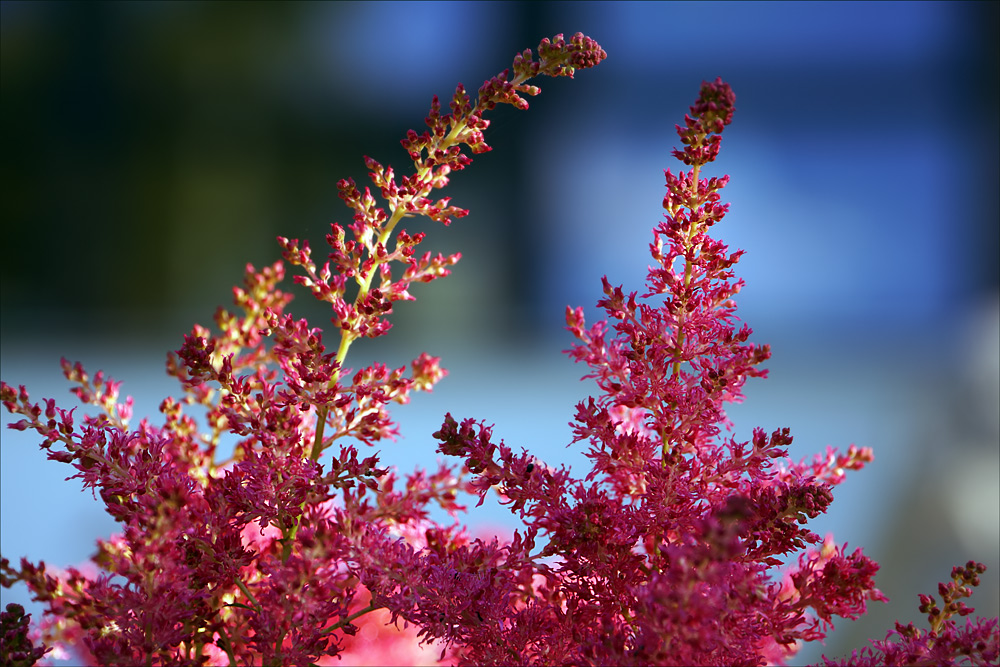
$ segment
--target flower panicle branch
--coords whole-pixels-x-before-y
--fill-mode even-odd
[[[45,656],[51,649],[44,644],[36,646],[29,636],[29,629],[31,614],[26,614],[23,606],[11,602],[0,614],[0,662],[11,667],[29,667]]]
[[[980,576],[987,568],[981,563],[969,560],[965,565],[953,568],[950,581],[940,583],[938,589],[944,607],[939,606],[933,595],[919,594],[919,611],[927,615],[929,629],[923,631],[912,623],[904,624],[896,621],[894,629],[888,632],[884,640],[872,640],[869,646],[852,652],[850,657],[838,660],[829,659],[824,656],[822,664],[830,667],[848,665],[863,667],[911,665],[994,665],[1000,661],[1000,619],[966,618],[964,626],[960,626],[953,617],[969,617],[975,610],[965,604],[961,599],[971,597],[973,588],[980,585]]]
[[[607,56],[595,41],[578,34],[542,40],[535,57],[530,50],[517,54],[512,68],[484,82],[474,103],[459,85],[446,115],[435,98],[424,134],[408,133],[402,143],[414,165],[414,174],[404,177],[366,157],[376,194],[348,179],[338,183],[339,194],[354,214],[349,227],[331,226],[328,259],[320,268],[312,261],[308,242],[278,238],[285,261],[258,269],[248,264],[243,284],[233,290],[234,309],[219,308],[214,317],[216,332],[196,324],[178,351],[167,356],[167,371],[179,380],[184,394],[161,402],[162,426],[144,420],[130,431],[131,398],[119,401],[119,384],[99,373],[90,377],[80,364],[62,363],[79,401],[97,407],[101,414],[80,416],[48,399],[37,405],[24,389],[2,384],[2,402],[19,420],[10,426],[39,433],[50,458],[70,465],[120,524],[122,533],[100,543],[93,570],[58,571],[24,561],[16,568],[4,561],[4,586],[23,581],[48,608],[44,632],[54,646],[72,645],[84,659],[103,664],[245,663],[304,664],[342,652],[359,619],[385,604],[366,603],[359,568],[368,547],[383,539],[392,554],[394,540],[427,541],[451,552],[467,541],[463,533],[433,527],[426,508],[435,503],[452,514],[463,509],[459,495],[471,490],[462,470],[442,464],[436,473],[415,472],[400,489],[395,473],[358,453],[357,444],[371,445],[397,434],[387,406],[407,402],[411,391],[429,391],[445,374],[437,358],[423,352],[405,369],[376,363],[355,372],[344,365],[352,341],[386,334],[394,302],[412,299],[410,285],[444,277],[459,257],[417,252],[425,234],[399,228],[402,218],[421,215],[446,225],[468,212],[430,194],[448,184],[450,173],[471,164],[469,155],[487,151],[485,114],[499,103],[527,109],[526,97],[540,92],[529,80],[537,76],[569,76],[598,64]],[[292,296],[279,288],[288,263],[302,272],[295,280],[331,306],[339,346],[327,351],[321,330],[285,312]],[[221,442],[236,437],[234,454],[220,461]],[[318,459],[339,441],[325,466]]]
[[[599,303],[614,324],[603,321],[587,327],[581,308],[567,308],[567,328],[579,341],[568,353],[589,367],[600,393],[578,404],[573,427],[576,441],[588,441],[592,468],[583,479],[492,440],[492,428],[472,419],[457,420],[449,414],[437,434],[440,454],[461,457],[482,502],[491,488],[526,522],[526,532],[508,546],[502,563],[492,570],[493,589],[505,589],[514,609],[503,616],[492,601],[476,607],[482,626],[427,626],[424,616],[436,604],[425,595],[413,600],[386,597],[390,609],[440,638],[462,646],[461,659],[470,664],[501,664],[517,656],[526,663],[577,662],[605,664],[725,664],[789,659],[799,642],[824,638],[833,616],[856,617],[870,600],[884,599],[871,579],[878,566],[859,550],[849,554],[832,544],[816,549],[820,537],[803,526],[829,507],[831,481],[820,475],[820,466],[782,464],[792,439],[787,429],[756,431],[750,443],[720,438],[728,423],[722,406],[741,399],[744,380],[766,374],[758,366],[769,357],[769,348],[749,343],[750,328],[736,328],[734,297],[741,285],[732,272],[743,251],[732,252],[708,234],[728,210],[719,193],[729,178],[701,178],[698,171],[718,155],[721,131],[731,122],[735,98],[729,86],[719,79],[702,85],[701,96],[678,131],[685,149],[674,154],[694,169],[685,174],[666,173],[665,219],[655,229],[646,292],[628,294],[603,279],[604,297]],[[775,583],[772,571],[792,553],[802,552],[799,566],[786,573],[788,585]],[[834,460],[857,470],[871,457],[852,452],[847,460],[834,453]],[[375,592],[383,590],[385,575],[372,574],[366,585]],[[530,626],[545,629],[537,636],[524,631]]]
[[[423,134],[410,130],[402,143],[414,165],[414,174],[397,177],[394,169],[366,156],[369,177],[386,204],[380,207],[369,186],[362,192],[352,178],[338,182],[339,197],[355,212],[349,228],[354,238],[348,239],[346,228],[334,223],[326,239],[331,248],[327,261],[320,269],[312,259],[309,242],[279,238],[286,261],[301,268],[304,274],[296,277],[296,282],[310,289],[316,297],[331,304],[334,325],[341,333],[335,361],[342,364],[352,343],[359,338],[384,336],[392,325],[384,318],[392,312],[394,302],[413,299],[409,287],[415,282],[428,282],[450,274],[450,268],[460,259],[460,253],[445,256],[416,252],[426,235],[396,228],[403,218],[422,215],[445,225],[469,212],[450,204],[449,197],[432,201],[431,193],[448,185],[451,172],[464,169],[473,161],[463,150],[463,145],[472,155],[492,150],[483,137],[489,123],[483,116],[499,104],[509,104],[524,111],[529,106],[525,96],[539,95],[539,87],[526,82],[539,75],[572,77],[577,70],[595,66],[607,56],[597,43],[579,32],[567,41],[561,34],[540,42],[537,61],[529,49],[517,55],[511,68],[484,82],[474,105],[463,85],[459,84],[450,103],[451,113],[441,114],[441,102],[435,95]],[[409,387],[428,390],[445,374],[437,365],[437,359],[422,358]],[[321,406],[311,455],[315,458],[329,445],[323,434],[330,407]],[[334,369],[326,384],[333,391],[341,374]],[[401,276],[393,278],[392,263],[403,264]],[[394,432],[384,423],[377,437],[389,436]],[[405,390],[393,399],[405,402]],[[352,299],[348,287],[354,288]]]

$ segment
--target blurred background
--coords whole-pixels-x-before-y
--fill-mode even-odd
[[[917,592],[933,593],[953,566],[974,558],[990,566],[972,603],[984,616],[1000,613],[1000,293],[998,274],[998,2],[778,3],[3,3],[0,7],[0,206],[5,253],[0,268],[0,361],[5,382],[72,404],[58,366],[61,355],[112,374],[136,400],[136,416],[153,415],[163,396],[178,393],[161,366],[194,322],[209,325],[216,305],[227,304],[248,260],[258,266],[278,260],[277,235],[310,239],[320,258],[329,223],[351,221],[334,185],[343,176],[365,181],[364,154],[404,170],[408,161],[397,141],[424,119],[433,93],[447,100],[458,81],[473,90],[544,36],[583,31],[610,54],[605,63],[570,80],[545,80],[528,113],[497,108],[486,139],[495,149],[455,176],[447,194],[472,214],[447,228],[422,220],[407,221],[409,230],[429,233],[423,248],[464,254],[450,278],[413,289],[418,302],[399,306],[390,336],[352,349],[354,368],[373,358],[400,366],[424,351],[440,356],[450,374],[435,391],[396,411],[404,437],[379,449],[404,472],[434,460],[433,432],[446,412],[496,423],[495,435],[548,461],[585,470],[580,444],[567,449],[574,404],[594,391],[561,351],[572,342],[562,327],[565,305],[585,305],[592,321],[602,276],[640,291],[663,192],[663,168],[677,169],[674,129],[706,80],[722,76],[737,92],[737,111],[712,174],[730,173],[730,213],[716,234],[747,253],[737,268],[747,284],[738,302],[756,341],[772,343],[771,377],[746,386],[747,401],[731,410],[735,437],[748,440],[753,428],[792,427],[795,458],[854,443],[875,448],[876,461],[835,490],[836,503],[814,527],[875,557],[884,567],[876,581],[891,600],[800,655],[801,662],[843,654],[885,634],[894,620],[919,621]],[[3,429],[0,451],[0,551],[13,561],[24,555],[62,567],[83,561],[115,526],[63,465],[45,461],[32,436]],[[469,519],[485,529],[515,526],[507,510],[488,504]],[[323,327],[330,315],[300,290],[291,311]],[[2,602],[28,602],[25,589],[1,590]]]

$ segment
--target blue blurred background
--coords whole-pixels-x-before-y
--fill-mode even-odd
[[[731,410],[737,438],[748,439],[754,427],[792,427],[795,458],[854,443],[875,448],[876,461],[836,490],[834,508],[815,525],[880,560],[879,586],[892,600],[856,623],[841,623],[822,651],[839,656],[890,629],[894,619],[918,621],[917,598],[971,557],[990,567],[972,604],[986,616],[1000,613],[1000,294],[998,287],[998,6],[997,2],[781,3],[27,3],[0,4],[0,192],[5,254],[0,269],[0,359],[4,381],[71,404],[58,364],[61,355],[112,374],[137,401],[137,416],[154,415],[161,397],[178,392],[162,371],[164,355],[196,321],[207,325],[249,261],[258,266],[280,258],[274,236],[309,238],[319,251],[330,222],[351,220],[334,187],[346,175],[364,181],[363,154],[404,169],[407,160],[397,142],[410,127],[420,130],[432,93],[447,98],[459,80],[472,90],[546,35],[584,31],[603,45],[609,60],[572,80],[544,80],[528,114],[497,108],[486,140],[496,149],[453,178],[448,194],[473,213],[448,228],[413,220],[409,231],[428,231],[427,249],[464,253],[451,278],[413,289],[419,303],[400,306],[389,337],[353,348],[355,368],[373,358],[401,365],[424,351],[442,356],[450,377],[397,412],[404,437],[379,449],[403,471],[434,461],[433,433],[446,411],[496,423],[495,435],[548,461],[585,469],[579,446],[567,449],[573,405],[594,390],[561,352],[571,341],[562,328],[565,305],[586,305],[593,320],[602,274],[632,290],[642,289],[651,229],[660,218],[664,168],[676,169],[674,130],[704,80],[722,76],[737,92],[737,112],[714,172],[733,176],[724,194],[733,206],[717,235],[747,253],[737,270],[747,283],[738,303],[758,342],[772,343],[771,378],[747,385],[747,401]],[[3,429],[0,451],[0,552],[64,566],[84,561],[115,525],[61,465],[46,461],[31,436]],[[330,316],[301,291],[291,310],[321,327]],[[496,506],[471,515],[477,525],[510,527],[510,514]],[[2,602],[28,602],[25,589],[1,590]],[[821,649],[809,647],[799,658],[814,661]]]

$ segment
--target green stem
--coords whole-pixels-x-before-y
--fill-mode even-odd
[[[684,337],[684,331],[683,327],[684,319],[684,308],[682,307],[679,315],[677,339],[675,360],[673,365],[672,374],[676,377],[680,371],[680,361],[679,356],[683,347]],[[683,285],[685,296],[690,283],[693,268],[691,261],[685,257],[685,269]],[[692,195],[697,196],[699,172],[701,167],[695,164],[692,171]],[[695,229],[693,224],[689,224],[689,228],[686,241],[689,247],[695,233]],[[682,305],[686,306],[686,298]]]
[[[346,618],[324,630],[321,634],[329,634],[345,626],[360,617],[366,614],[381,608],[372,601],[367,607],[352,614]]]
[[[242,592],[246,595],[248,600],[252,603],[255,609],[259,612],[262,610],[260,605],[243,581],[238,577],[235,580],[236,585],[239,587]]]
[[[686,303],[686,294],[691,280],[693,268],[691,261],[685,255],[685,267],[682,292],[685,296],[681,303],[678,316],[675,355],[675,359],[670,373],[675,377],[679,376],[681,365],[680,357],[685,339],[683,326]],[[691,172],[692,184],[692,196],[697,197],[700,166],[695,164]],[[669,440],[665,432],[661,432],[662,452],[662,461],[666,466],[666,459],[670,451]],[[686,241],[689,248],[696,231],[689,217],[689,228]]]
[[[233,652],[233,647],[232,642],[225,630],[225,624],[223,623],[219,625],[218,630],[223,647],[222,647],[228,658],[231,667],[235,667],[237,664],[236,658]]]

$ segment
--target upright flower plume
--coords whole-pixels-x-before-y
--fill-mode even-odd
[[[768,434],[758,429],[749,443],[723,438],[725,403],[740,400],[745,379],[766,374],[757,366],[769,357],[769,349],[749,343],[750,328],[735,329],[735,296],[741,287],[732,270],[741,255],[708,234],[729,209],[719,198],[728,178],[702,178],[699,171],[718,155],[722,130],[732,119],[735,98],[729,86],[719,80],[705,85],[678,133],[685,147],[673,153],[693,169],[676,175],[666,171],[665,219],[655,227],[646,290],[641,296],[603,282],[605,297],[599,303],[614,323],[612,332],[605,320],[587,327],[581,308],[567,308],[567,327],[579,341],[568,354],[587,365],[600,393],[576,406],[575,441],[587,441],[592,468],[583,479],[491,442],[491,429],[468,418],[460,423],[449,415],[438,434],[441,453],[463,457],[482,498],[492,487],[527,524],[523,535],[518,532],[497,558],[480,605],[466,596],[482,625],[455,624],[455,618],[469,609],[443,609],[434,636],[464,647],[458,655],[468,664],[528,663],[641,664],[755,664],[794,656],[798,642],[824,638],[834,616],[854,618],[864,612],[867,601],[885,599],[872,582],[877,566],[859,550],[849,553],[806,529],[803,524],[826,510],[843,469],[859,469],[872,458],[870,450],[854,448],[812,463],[782,463],[791,440],[787,428]],[[412,602],[385,595],[386,605],[427,629],[427,597]],[[783,557],[800,552],[798,566],[775,575]],[[377,597],[393,585],[376,577],[365,582]]]
[[[743,284],[733,271],[742,254],[709,235],[729,210],[720,195],[729,177],[703,177],[700,170],[718,157],[722,133],[733,117],[735,96],[721,79],[705,84],[678,132],[683,148],[673,152],[691,171],[666,174],[665,218],[654,227],[645,291],[627,293],[603,279],[606,320],[587,326],[581,307],[566,309],[567,328],[577,340],[568,352],[596,383],[596,394],[576,406],[573,441],[586,443],[590,467],[582,477],[493,440],[491,425],[447,414],[436,436],[439,453],[458,461],[404,476],[359,449],[397,434],[388,406],[407,402],[412,391],[430,391],[445,374],[437,358],[422,353],[406,368],[375,363],[355,371],[344,366],[354,341],[386,335],[396,301],[412,300],[411,285],[444,277],[459,257],[416,251],[425,234],[400,227],[402,219],[419,215],[446,224],[468,212],[431,194],[485,150],[486,113],[502,102],[526,110],[537,75],[569,76],[607,57],[595,41],[579,33],[568,40],[560,35],[516,56],[512,68],[483,83],[475,103],[459,84],[446,114],[435,97],[422,134],[411,130],[402,142],[414,169],[406,177],[366,157],[374,190],[343,179],[338,192],[353,213],[351,224],[330,226],[327,259],[317,265],[307,241],[278,238],[285,261],[300,272],[294,280],[330,306],[336,350],[323,344],[323,331],[284,312],[292,297],[279,289],[286,263],[248,270],[242,287],[234,288],[235,311],[217,310],[215,333],[197,324],[166,365],[183,392],[161,402],[162,426],[144,419],[132,429],[132,399],[120,400],[120,383],[64,360],[63,370],[78,400],[99,410],[81,417],[49,400],[34,404],[25,388],[0,384],[0,400],[19,420],[10,427],[38,432],[50,459],[70,464],[121,525],[121,532],[101,541],[89,567],[56,572],[42,563],[0,561],[0,584],[25,583],[47,612],[32,634],[23,610],[13,604],[3,615],[3,663],[31,665],[48,650],[71,650],[91,665],[404,664],[435,658],[451,664],[755,664],[779,664],[793,657],[801,643],[825,638],[836,617],[857,618],[870,600],[885,600],[873,581],[879,567],[858,549],[851,552],[805,527],[832,502],[832,487],[873,459],[870,449],[852,447],[797,463],[786,459],[789,430],[755,431],[748,442],[728,436],[725,404],[741,400],[744,381],[763,376],[770,348],[749,342],[751,329],[738,323],[734,299]],[[944,605],[920,596],[931,630],[902,626],[842,664],[992,664],[998,659],[997,619],[969,621],[963,630],[951,618],[972,612],[963,603],[985,568],[971,561],[938,590]],[[484,503],[494,492],[524,524],[505,539],[473,536],[459,524],[439,525],[429,518],[432,504],[456,516],[467,493]],[[219,451],[224,434],[238,438],[232,457]]]
[[[343,366],[350,346],[359,338],[385,335],[395,302],[412,299],[410,285],[443,277],[460,257],[417,252],[425,234],[400,228],[403,218],[421,215],[444,224],[468,212],[430,194],[448,184],[450,174],[471,164],[470,155],[487,151],[485,114],[500,103],[528,109],[527,97],[541,92],[530,80],[540,75],[569,77],[607,57],[596,42],[579,33],[566,40],[561,34],[515,56],[512,68],[484,82],[475,102],[459,84],[445,114],[435,96],[423,134],[411,131],[402,142],[414,167],[413,174],[397,177],[393,169],[366,158],[375,193],[346,179],[338,184],[340,196],[354,213],[349,226],[332,225],[327,260],[317,267],[308,242],[279,238],[285,261],[302,271],[295,280],[331,306],[335,349],[327,350],[321,330],[284,312],[292,297],[277,287],[286,272],[282,261],[259,270],[248,265],[243,286],[233,289],[235,309],[215,313],[216,333],[197,325],[167,362],[168,372],[180,381],[184,395],[161,402],[162,426],[145,420],[130,429],[131,398],[119,403],[119,383],[64,360],[63,369],[80,401],[101,411],[82,419],[47,398],[43,406],[31,401],[27,391],[2,384],[2,403],[21,418],[12,428],[39,432],[49,458],[72,465],[85,486],[99,494],[122,532],[98,544],[96,577],[73,568],[62,574],[23,559],[17,569],[2,561],[3,585],[23,581],[48,610],[41,629],[48,646],[68,645],[93,664],[307,664],[347,649],[367,615],[381,606],[360,585],[369,559],[388,564],[403,549],[400,538],[453,550],[469,541],[462,532],[435,527],[427,519],[431,503],[458,512],[458,495],[469,483],[448,465],[431,472],[417,471],[403,480],[357,449],[397,434],[387,407],[408,401],[411,391],[429,391],[445,374],[436,357],[421,353],[406,369],[376,364],[354,371]],[[219,445],[225,433],[240,439],[231,458],[220,456]],[[205,415],[201,424],[188,412],[192,407]],[[19,643],[17,656],[33,654]]]

